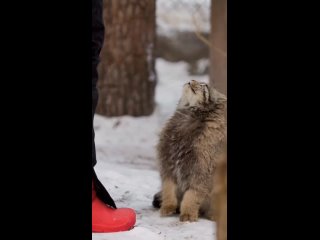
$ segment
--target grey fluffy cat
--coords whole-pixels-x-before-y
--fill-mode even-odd
[[[226,143],[226,97],[215,89],[211,88],[205,83],[199,82],[192,80],[184,85],[181,99],[174,114],[167,123],[161,133],[157,149],[162,186],[161,191],[154,195],[153,206],[160,208],[161,216],[166,216],[180,212],[180,221],[197,221],[200,214],[209,219],[214,220],[213,193],[213,189],[214,185],[213,180],[217,160],[223,155],[223,147]]]

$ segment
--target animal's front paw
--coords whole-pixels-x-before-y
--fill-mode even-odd
[[[176,213],[176,206],[174,205],[171,205],[167,206],[161,206],[160,211],[161,216],[168,216]]]
[[[187,221],[194,222],[198,220],[198,214],[194,213],[193,214],[191,213],[183,213],[185,214],[181,214],[180,217],[180,221],[184,222]]]

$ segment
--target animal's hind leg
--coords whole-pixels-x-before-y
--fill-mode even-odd
[[[215,211],[214,207],[215,203],[213,201],[213,197],[212,196],[205,198],[205,199],[200,207],[200,214],[205,218],[214,221],[215,219]]]
[[[200,207],[204,199],[204,195],[194,190],[190,189],[185,192],[185,193],[182,200],[180,208],[180,221],[197,221],[198,219]]]
[[[165,179],[163,182],[162,190],[161,194],[162,200],[160,211],[161,216],[167,216],[176,213],[177,205],[178,207],[178,202],[176,194],[177,185],[176,184],[173,180],[169,179]]]

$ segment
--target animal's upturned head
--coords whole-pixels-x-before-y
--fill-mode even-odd
[[[179,102],[178,107],[179,109],[192,107],[195,108],[208,108],[212,107],[216,104],[223,104],[227,101],[226,96],[225,96],[213,88],[209,88],[208,84],[204,83],[205,82],[200,82],[193,80],[190,81],[183,86],[183,89],[182,96]]]

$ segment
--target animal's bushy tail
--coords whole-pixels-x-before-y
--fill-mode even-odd
[[[160,192],[156,193],[153,198],[153,202],[152,203],[153,207],[158,208],[162,207],[161,206],[162,199],[161,198],[161,190]]]

